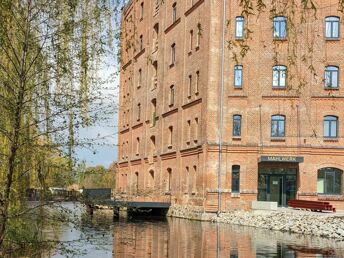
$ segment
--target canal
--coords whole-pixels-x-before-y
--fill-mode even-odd
[[[132,257],[139,258],[153,257],[160,258],[210,258],[227,257],[231,258],[272,257],[284,257],[288,258],[301,257],[344,257],[344,243],[332,240],[253,228],[237,226],[226,224],[218,224],[207,222],[193,221],[176,218],[123,218],[117,221],[113,221],[111,212],[103,211],[96,211],[92,218],[85,219],[81,227],[73,228],[68,225],[61,226],[58,232],[46,232],[48,236],[53,233],[58,236],[59,240],[65,241],[67,245],[62,248],[62,252],[58,250],[50,253],[46,257],[64,257],[68,254],[72,257],[95,257],[104,258],[109,257],[128,258]],[[84,213],[84,209],[79,206],[80,216]],[[66,207],[75,208],[72,203],[67,203]]]

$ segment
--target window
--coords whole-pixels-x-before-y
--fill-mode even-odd
[[[168,147],[171,148],[173,143],[173,126],[169,126],[168,130],[169,128],[169,142]]]
[[[241,115],[234,115],[233,118],[233,136],[238,137],[242,136],[241,135]]]
[[[173,106],[174,104],[174,97],[175,93],[174,89],[174,85],[171,85],[170,87],[169,102],[169,106]]]
[[[325,116],[324,119],[324,131],[323,133],[325,138],[337,138],[337,124],[338,118],[335,116]]]
[[[168,193],[170,193],[172,188],[172,170],[173,169],[169,168],[167,170],[167,180],[166,189]]]
[[[139,154],[140,146],[140,139],[138,136],[136,139],[136,156],[140,155]]]
[[[150,187],[154,187],[154,170],[150,170],[149,172],[150,178],[149,182],[150,180],[149,185]]]
[[[235,34],[235,38],[238,39],[243,39],[244,35],[244,17],[240,16],[238,16],[237,18],[236,16],[236,21]]]
[[[187,131],[186,142],[188,146],[190,144],[191,134],[191,120],[187,120]]]
[[[137,106],[137,121],[140,121],[141,115],[141,106],[140,102]]]
[[[279,115],[274,115],[272,116],[271,125],[271,137],[285,137],[285,116]]]
[[[234,68],[234,87],[237,88],[241,88],[242,86],[243,67],[242,65],[236,65]]]
[[[199,128],[199,120],[197,116],[195,119],[195,127],[194,131],[195,129],[194,136],[194,143],[197,143],[198,142]]]
[[[325,69],[325,79],[324,77],[325,88],[338,88],[338,67],[334,66],[326,66]]]
[[[138,83],[137,88],[140,88],[142,84],[142,69],[139,69],[138,71],[138,75],[139,79],[138,77]]]
[[[190,33],[189,38],[190,36],[189,43],[189,52],[191,52],[193,48],[193,30],[191,30]]]
[[[286,17],[282,16],[276,16],[278,17],[274,17],[273,22],[273,38],[276,39],[285,39],[287,36],[287,21]]]
[[[196,50],[199,48],[200,44],[201,30],[201,24],[199,23],[197,24],[197,28],[196,43]]]
[[[329,168],[323,168],[319,170],[318,171],[317,186],[317,190],[318,194],[338,195],[342,194],[342,171],[336,168],[331,168],[327,167]]]
[[[172,6],[172,23],[176,22],[177,18],[177,3],[174,3]]]
[[[143,50],[143,35],[140,35],[140,51]]]
[[[192,86],[192,75],[189,75],[188,87],[187,96],[189,98],[191,98]]]
[[[175,46],[176,46],[174,42],[171,46],[171,66],[175,64],[176,60],[176,50]]]
[[[233,165],[232,168],[232,193],[239,193],[240,191],[240,166],[238,165]]]
[[[156,99],[154,99],[156,98],[152,99],[151,103],[152,117],[152,121],[151,126],[155,126],[157,118],[156,109]]]
[[[140,6],[140,15],[141,17],[139,18],[143,19],[144,13],[144,3],[142,2]]]
[[[154,154],[156,150],[156,143],[155,136],[154,135],[150,137],[151,143],[151,153]]]
[[[195,91],[196,96],[199,92],[199,82],[200,72],[198,71],[196,71],[196,75],[195,90]]]
[[[340,33],[340,21],[339,17],[334,16],[330,16],[325,18],[325,35],[326,39],[339,39]]]
[[[280,65],[273,67],[273,87],[276,88],[282,88],[286,87],[286,84],[287,70],[286,66]]]

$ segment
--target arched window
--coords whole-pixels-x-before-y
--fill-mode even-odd
[[[271,121],[271,137],[285,137],[285,116],[281,115],[273,115]]]
[[[166,190],[169,194],[170,193],[172,188],[172,170],[171,168],[167,168],[167,175]]]
[[[283,16],[275,16],[273,20],[273,38],[276,39],[285,39],[287,36],[287,18]]]
[[[336,66],[326,66],[325,69],[325,73],[324,77],[325,88],[338,88],[338,80],[339,68]]]
[[[330,194],[338,195],[342,194],[342,175],[343,171],[339,169],[335,168],[327,167],[328,168],[323,168],[318,170],[317,189],[318,194],[327,194],[332,195]]]
[[[243,39],[244,35],[244,18],[243,16],[239,16],[237,17],[236,18],[236,22],[235,35],[236,39]]]
[[[240,191],[240,166],[238,165],[233,165],[232,168],[232,193],[239,193]]]
[[[287,67],[283,65],[276,65],[278,66],[273,66],[273,87],[276,88],[282,88],[286,87],[287,69]]]
[[[176,22],[177,18],[177,3],[173,3],[172,8],[172,23]]]
[[[340,21],[339,17],[335,16],[329,16],[325,18],[325,35],[326,39],[338,39],[340,35]]]
[[[150,178],[149,181],[149,185],[150,187],[154,187],[154,170],[150,170],[149,173]]]
[[[324,122],[323,127],[324,125],[324,129],[323,133],[324,137],[329,138],[337,138],[337,134],[338,130],[337,126],[338,122],[338,118],[335,116],[325,116],[324,118]]]
[[[238,137],[242,136],[241,135],[241,115],[234,115],[233,118],[233,131],[232,135]]]

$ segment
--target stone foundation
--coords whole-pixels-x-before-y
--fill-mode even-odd
[[[237,211],[222,213],[218,215],[214,213],[204,213],[202,207],[188,206],[174,205],[169,208],[167,216],[196,220],[224,223],[260,228],[285,232],[295,233],[307,235],[311,235],[328,238],[332,238],[340,240],[344,240],[344,217],[337,214],[316,213],[307,211],[293,210],[265,211],[261,210],[257,211]]]

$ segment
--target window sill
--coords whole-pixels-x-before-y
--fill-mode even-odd
[[[318,194],[318,200],[329,201],[340,201],[344,200],[344,196],[341,194]]]
[[[195,95],[198,96],[199,94],[198,90],[197,92],[196,90]]]
[[[197,51],[201,48],[198,46],[197,46],[195,47],[195,51]]]
[[[172,145],[168,145],[167,147],[168,149],[172,149]]]
[[[272,90],[286,90],[287,89],[286,86],[281,87],[283,86],[277,87],[279,86],[274,86],[273,85]]]
[[[232,140],[235,141],[241,141],[241,136],[232,136]]]
[[[336,138],[324,138],[323,141],[326,142],[337,142],[340,141]]]
[[[234,90],[242,90],[243,89],[242,86],[234,86]]]
[[[140,22],[143,21],[143,17],[141,17],[140,20]]]
[[[175,63],[171,63],[169,66],[169,68],[173,68],[175,65]]]
[[[165,195],[171,195],[171,193],[172,192],[169,191],[165,192]]]
[[[273,38],[274,41],[277,41],[282,42],[287,41],[287,38]]]
[[[174,105],[175,104],[169,104],[169,106],[171,109]]]
[[[274,137],[276,138],[271,138],[271,142],[285,142],[285,138],[283,137]]]
[[[324,87],[324,90],[328,91],[335,90],[333,91],[338,91],[339,89],[339,87]]]
[[[242,37],[235,37],[235,40],[238,41],[244,41],[244,38]]]
[[[190,145],[190,141],[186,141],[186,144],[189,145]]]
[[[231,195],[232,198],[240,198],[240,193],[238,192],[232,192]]]
[[[340,41],[340,38],[325,38],[325,41]]]
[[[193,140],[196,145],[198,142],[198,141],[199,140],[195,139]]]
[[[192,51],[191,50],[188,52],[188,56],[191,56],[192,55]]]
[[[141,87],[141,85],[139,85],[138,84],[137,89],[140,89]]]

